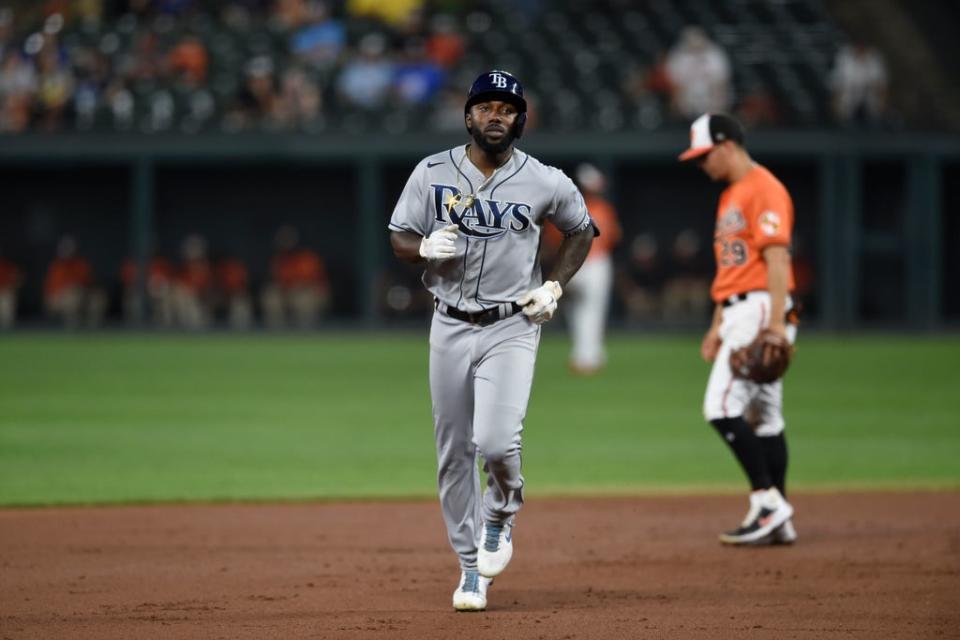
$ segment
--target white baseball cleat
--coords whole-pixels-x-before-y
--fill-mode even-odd
[[[797,534],[792,522],[792,519],[788,519],[779,527],[773,530],[770,535],[770,542],[773,544],[787,545],[792,544],[797,540]]]
[[[504,570],[511,560],[513,551],[512,536],[512,523],[484,523],[478,554],[478,569],[481,576],[492,578],[497,576]]]
[[[765,491],[754,492],[751,496],[751,507],[745,519],[739,528],[719,535],[722,543],[735,545],[755,543],[769,535],[790,519],[794,512],[793,508],[782,496],[776,488],[771,488]]]
[[[452,602],[455,610],[460,611],[484,611],[487,603],[487,588],[493,581],[482,576],[476,571],[462,571],[458,588],[453,594]]]

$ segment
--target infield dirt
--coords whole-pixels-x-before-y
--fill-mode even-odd
[[[800,540],[792,547],[730,548],[719,545],[716,534],[738,523],[746,508],[745,498],[728,496],[567,499],[530,498],[516,524],[514,561],[491,587],[487,612],[458,615],[449,604],[460,572],[446,540],[438,505],[434,501],[18,509],[0,510],[0,638],[406,638],[561,639],[584,638],[960,638],[960,492],[923,493],[807,494],[792,496]]]

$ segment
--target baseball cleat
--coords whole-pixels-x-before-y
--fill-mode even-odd
[[[773,530],[770,535],[770,544],[785,545],[793,544],[797,539],[797,533],[792,523],[792,519],[788,519],[779,527]]]
[[[487,603],[487,588],[493,581],[482,576],[475,569],[461,572],[460,582],[457,589],[453,594],[452,602],[455,610],[460,611],[484,611]]]
[[[772,488],[764,492],[756,492],[751,495],[751,508],[741,526],[734,530],[724,533],[719,536],[721,542],[725,544],[737,545],[755,543],[768,536],[791,518],[793,514],[793,508],[782,496],[776,488]]]
[[[484,523],[481,539],[481,544],[478,550],[478,569],[481,576],[492,578],[500,574],[506,567],[511,560],[513,551],[512,536],[512,524],[506,523]]]

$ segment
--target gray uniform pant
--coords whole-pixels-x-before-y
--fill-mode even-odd
[[[476,569],[478,546],[484,520],[497,523],[510,521],[523,504],[523,478],[521,474],[521,442],[522,424],[529,398],[541,329],[520,313],[486,326],[473,325],[435,312],[430,333],[430,381],[437,452],[439,496],[450,543],[459,557],[462,569]],[[487,486],[481,500],[477,455],[483,455]]]

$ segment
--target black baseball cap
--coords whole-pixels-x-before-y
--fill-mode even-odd
[[[703,155],[709,152],[715,145],[728,140],[742,145],[744,141],[744,133],[741,124],[732,116],[721,113],[713,114],[707,113],[696,119],[690,127],[690,147],[679,156],[679,161],[686,161]]]

